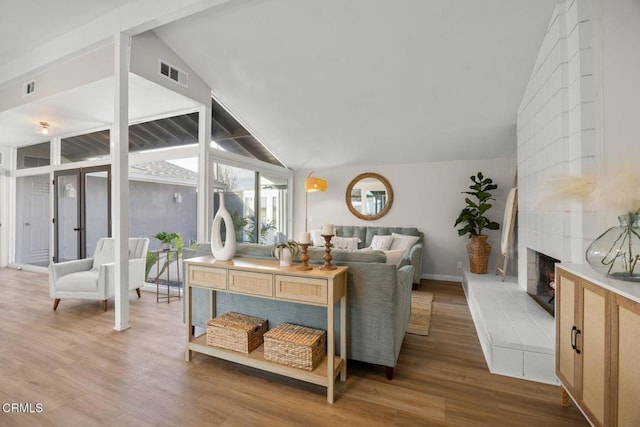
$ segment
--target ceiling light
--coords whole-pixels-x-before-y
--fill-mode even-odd
[[[41,132],[43,135],[47,135],[48,133],[48,128],[50,125],[48,122],[42,121],[40,123],[41,128]]]

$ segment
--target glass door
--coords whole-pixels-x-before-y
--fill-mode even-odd
[[[54,172],[55,199],[54,216],[54,262],[60,262],[85,258],[94,251],[98,238],[110,236],[110,165],[91,168],[83,168]]]

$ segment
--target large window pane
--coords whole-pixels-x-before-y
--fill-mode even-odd
[[[49,245],[50,239],[50,191],[51,187],[49,174],[16,178],[16,263],[43,266],[48,266],[51,258]]]
[[[214,173],[214,190],[225,193],[225,206],[232,218],[237,242],[257,242],[255,202],[255,196],[256,172],[254,171],[221,164],[215,164],[213,169]],[[218,198],[214,198],[214,216],[219,206]]]
[[[61,163],[68,163],[101,158],[109,156],[110,150],[110,134],[109,129],[92,133],[61,139]]]
[[[50,141],[24,147],[17,148],[17,169],[23,169],[50,165]]]
[[[260,224],[259,237],[261,243],[271,244],[285,239],[288,234],[286,216],[288,182],[286,178],[279,177],[260,174],[260,216],[259,220]]]
[[[130,236],[135,237],[150,237],[150,250],[156,250],[160,248],[162,242],[152,237],[162,231],[179,233],[186,247],[197,240],[197,210],[196,206],[197,166],[197,158],[166,161],[160,161],[137,164],[130,167],[130,200],[129,204],[130,214]]]

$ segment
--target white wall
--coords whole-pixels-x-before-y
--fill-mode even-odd
[[[600,34],[602,51],[601,60],[601,87],[599,98],[602,104],[601,116],[602,168],[603,173],[621,168],[633,170],[640,174],[638,163],[640,156],[640,138],[638,129],[640,109],[638,105],[640,101],[640,2],[636,0],[621,0],[611,1],[600,0],[601,20]],[[615,225],[615,219],[609,215],[602,227]]]
[[[578,175],[594,176],[597,170],[595,82],[594,77],[594,0],[568,0],[557,5],[552,16],[535,65],[518,112],[517,128],[518,142],[519,224],[519,285],[526,290],[527,260],[525,254],[528,247],[567,262],[581,263],[585,249],[597,234],[597,215],[575,201],[554,201],[542,203],[541,184],[550,177],[557,176]]]
[[[113,62],[114,55],[112,42],[111,43],[76,56],[65,61],[59,62],[20,78],[8,82],[0,87],[0,111],[12,109],[24,104],[28,103],[70,90],[92,82],[100,81],[112,75],[114,67]],[[36,92],[28,96],[23,96],[23,84],[32,79],[36,80]]]
[[[494,193],[497,200],[487,216],[502,224],[506,196],[515,179],[515,161],[512,157],[499,159],[372,166],[357,166],[316,170],[314,175],[328,180],[328,192],[309,193],[308,211],[310,216],[309,229],[321,228],[324,223],[343,225],[405,226],[419,228],[425,235],[425,249],[423,257],[423,277],[457,280],[461,277],[461,270],[456,267],[457,261],[462,261],[464,266],[468,266],[468,259],[466,250],[467,238],[458,236],[453,224],[464,204],[464,196],[460,193],[467,190],[471,183],[470,176],[480,171],[500,186]],[[357,218],[348,210],[345,200],[346,187],[354,177],[362,172],[377,172],[389,180],[394,192],[394,201],[390,212],[382,218],[374,221],[367,221]],[[294,239],[304,228],[304,181],[311,170],[297,170],[294,176]],[[500,231],[489,231],[489,241],[493,248],[490,269],[494,268],[496,255],[499,249]]]
[[[211,101],[211,90],[205,82],[171,49],[151,31],[147,31],[132,38],[130,71],[146,79],[199,102],[204,105],[209,105]],[[188,86],[185,87],[164,76],[159,73],[160,60],[161,60],[188,73]]]
[[[585,206],[575,201],[565,201],[539,206],[535,203],[541,196],[538,184],[553,175],[582,175],[594,177],[597,181],[624,170],[637,173],[640,150],[637,127],[640,89],[640,3],[636,0],[567,0],[557,4],[518,113],[518,160],[520,199],[519,253],[524,254],[527,247],[543,252],[567,262],[582,263],[587,246],[607,228],[617,224],[616,213],[601,203]],[[526,260],[524,256],[519,259],[519,285],[526,288]]]

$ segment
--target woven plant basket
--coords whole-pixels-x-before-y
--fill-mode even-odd
[[[220,347],[243,353],[249,353],[258,347],[263,344],[263,336],[268,328],[268,320],[233,312],[230,312],[210,320],[207,322],[206,341],[207,345]]]
[[[472,235],[470,241],[467,245],[471,273],[480,274],[487,274],[489,258],[491,251],[491,247],[487,242],[487,235]]]
[[[314,370],[324,358],[326,353],[326,332],[324,331],[287,323],[281,323],[276,327],[267,332],[264,336],[264,356],[266,360],[309,371]]]

